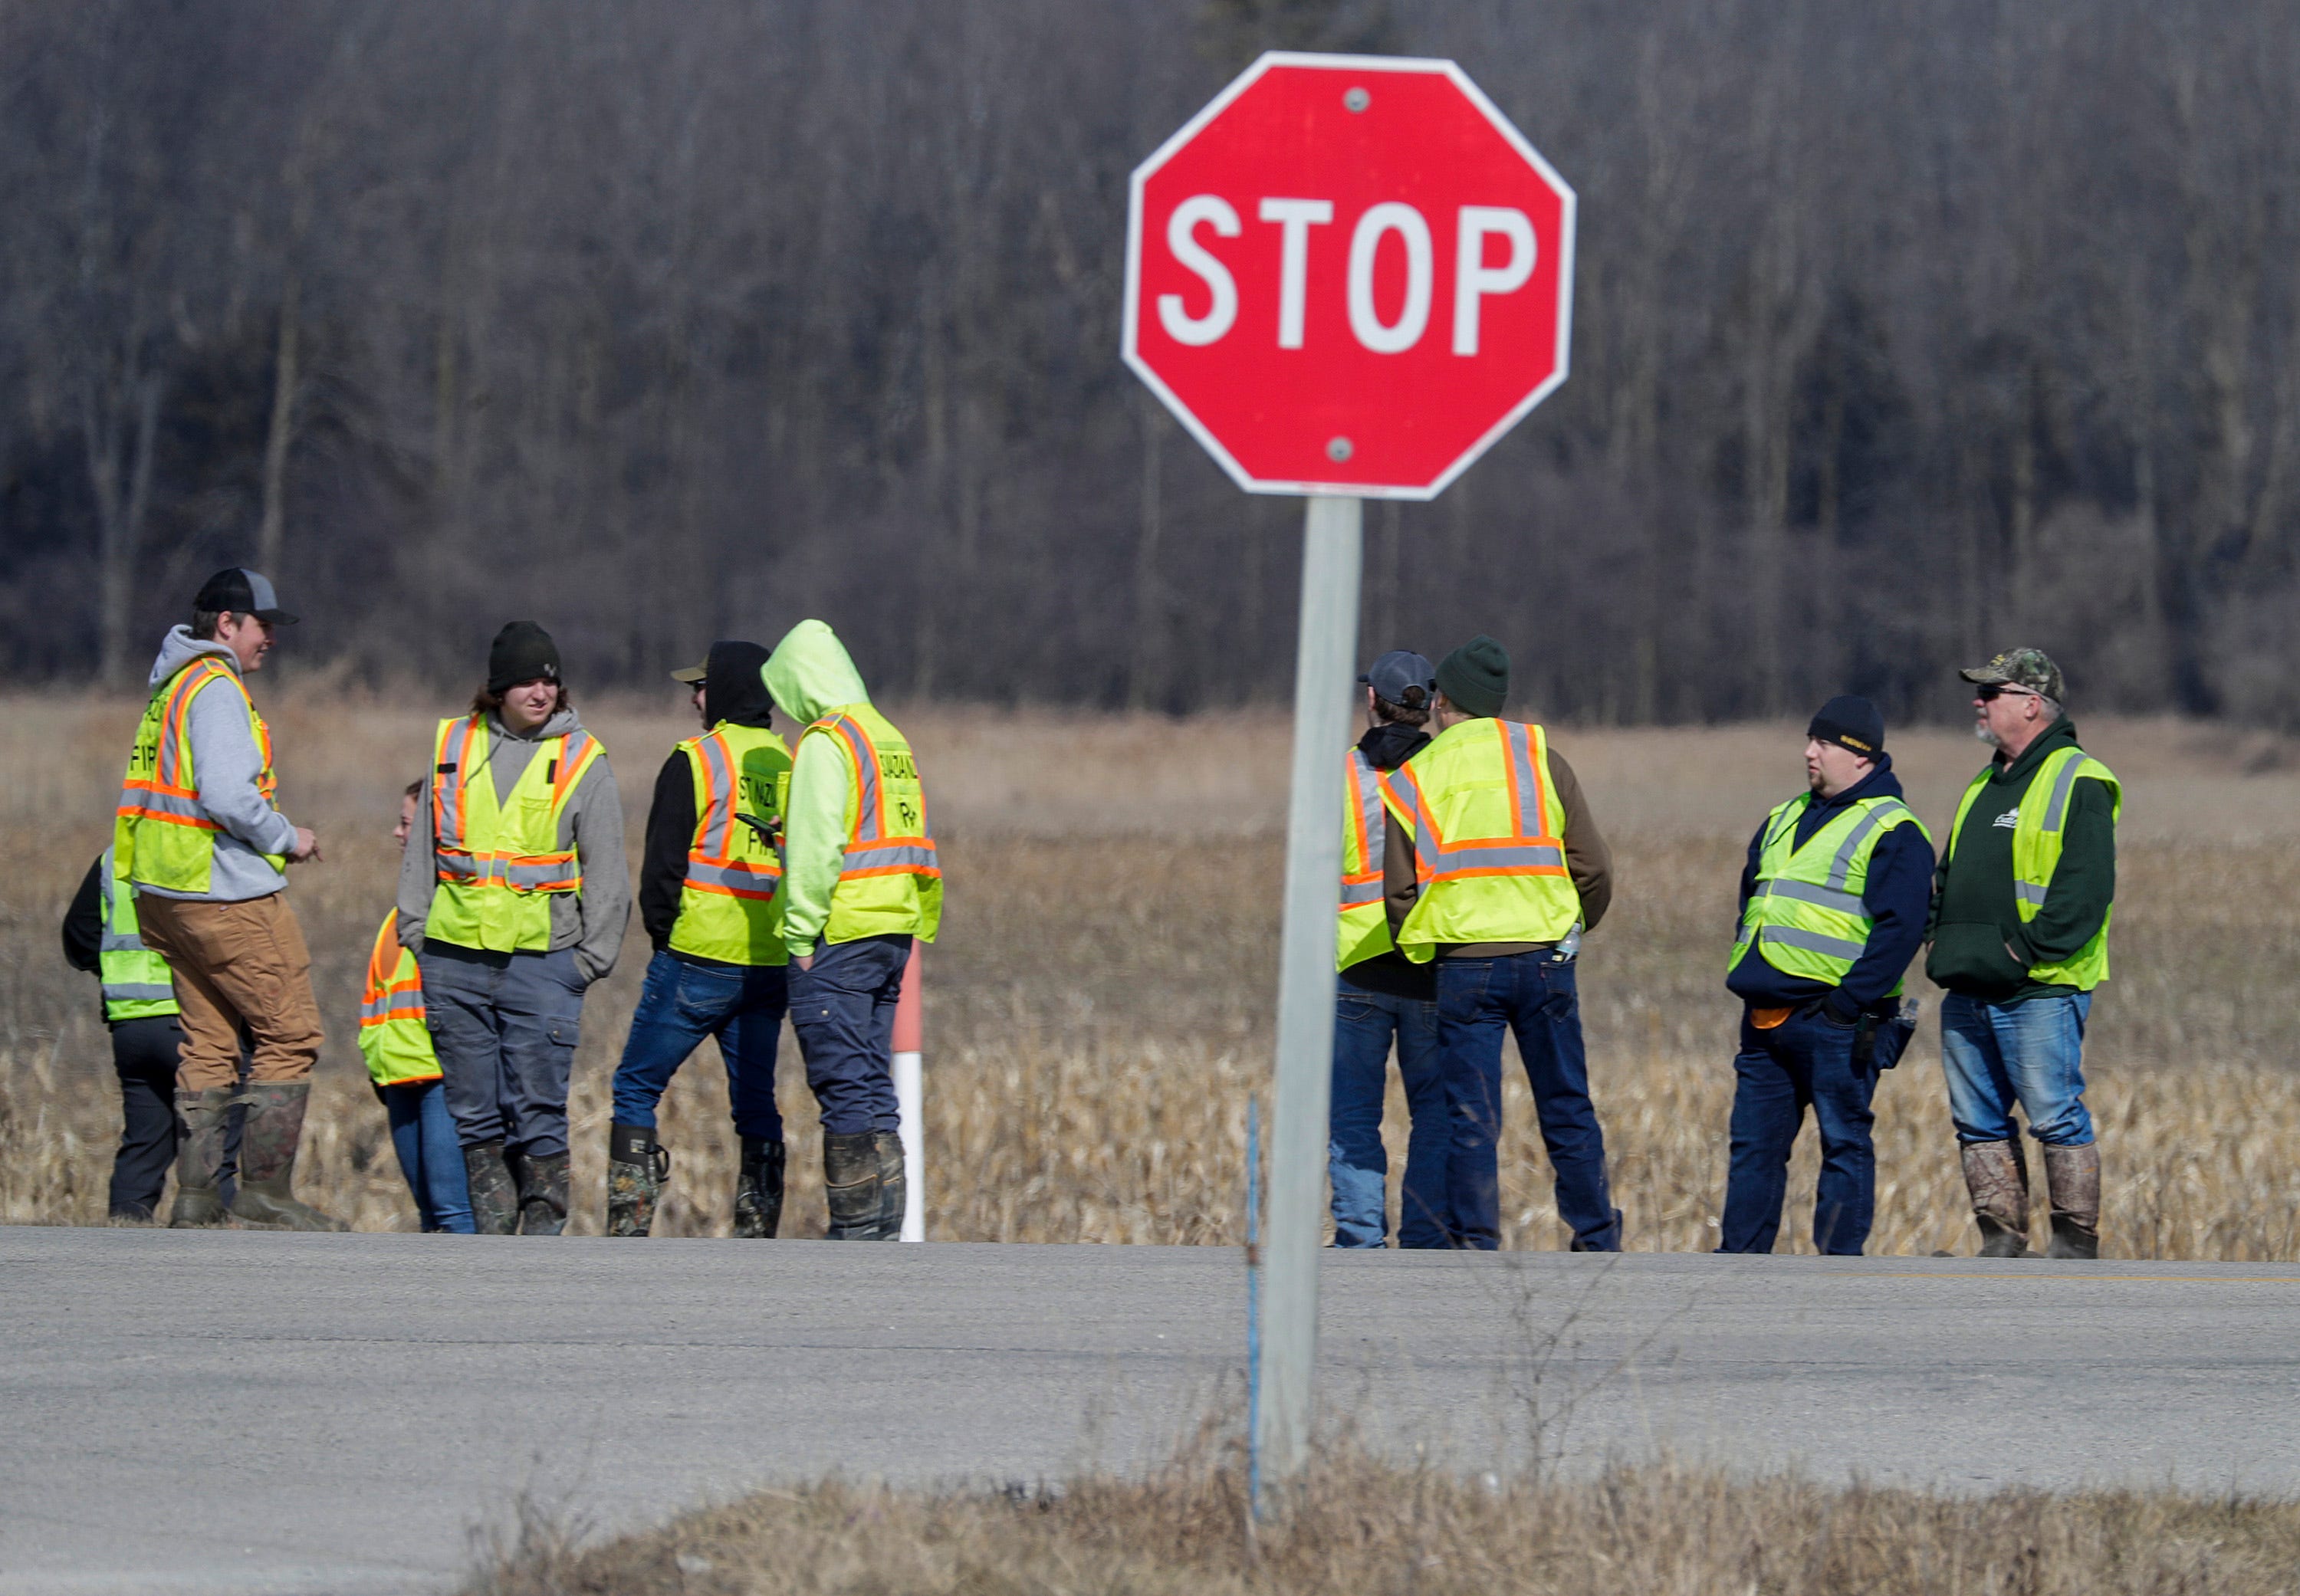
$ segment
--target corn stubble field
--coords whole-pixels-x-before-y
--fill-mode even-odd
[[[1235,1243],[1242,1238],[1246,1101],[1267,1088],[1288,724],[1273,711],[1187,720],[930,708],[896,712],[919,746],[949,878],[945,932],[927,967],[929,1236],[963,1241]],[[2300,1258],[2300,1075],[2292,1068],[2300,881],[2300,785],[2282,744],[2163,720],[2079,723],[2128,785],[2112,980],[2098,999],[2088,1061],[2108,1179],[2104,1251],[2124,1257],[2264,1260]],[[1556,730],[1618,854],[1616,908],[1587,944],[1580,980],[1594,1085],[1631,1250],[1707,1250],[1722,1196],[1736,1009],[1721,986],[1738,867],[1749,829],[1802,779],[1796,727],[1708,730]],[[98,849],[138,705],[118,697],[0,697],[0,1221],[99,1224],[118,1105],[92,979],[63,966],[55,940],[63,905]],[[397,790],[424,765],[432,719],[457,706],[264,682],[259,689],[279,744],[283,807],[322,835],[327,857],[292,877],[329,1030],[300,1179],[304,1193],[365,1229],[412,1229],[415,1221],[353,1041],[362,960],[391,896],[397,855],[388,835]],[[1943,1101],[1929,1005],[1925,1033],[1879,1094],[1879,1212],[1871,1252],[1971,1251],[1971,1226]],[[708,1046],[676,1079],[663,1119],[675,1165],[659,1234],[726,1232],[736,1153],[716,1056]],[[600,1226],[610,1082],[647,954],[635,919],[619,968],[589,994],[574,1080],[574,1233]],[[667,704],[634,698],[581,704],[617,763],[636,849],[654,769],[689,725]],[[1562,1242],[1521,1076],[1512,1081],[1504,1151],[1504,1245],[1551,1249]],[[1934,729],[1895,740],[1913,805],[1938,835],[1983,748],[1964,734]],[[786,1236],[822,1233],[816,1118],[787,1031],[780,1093],[794,1151]],[[1814,1151],[1801,1145],[1782,1247],[1806,1251]],[[1393,1185],[1403,1144],[1403,1103],[1392,1093]]]

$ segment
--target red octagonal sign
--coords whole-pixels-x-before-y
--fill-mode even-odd
[[[1454,63],[1439,60],[1266,54],[1132,174],[1123,345],[1125,360],[1246,490],[1429,499],[1566,378],[1576,196],[1555,171]]]

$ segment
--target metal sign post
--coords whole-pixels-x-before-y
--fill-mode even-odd
[[[1277,1035],[1276,1076],[1265,1249],[1262,1388],[1256,1437],[1263,1491],[1301,1474],[1312,1437],[1321,1223],[1325,1185],[1335,1002],[1335,918],[1344,812],[1342,770],[1349,743],[1350,698],[1343,687],[1354,677],[1362,544],[1362,503],[1355,497],[1313,496],[1305,515]]]

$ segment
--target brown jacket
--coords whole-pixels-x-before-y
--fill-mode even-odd
[[[1612,889],[1610,852],[1571,769],[1553,745],[1546,752],[1551,785],[1561,803],[1564,819],[1562,840],[1568,869],[1579,899],[1583,930],[1593,930],[1609,908]],[[1403,826],[1385,827],[1384,881],[1387,917],[1395,937],[1419,896],[1413,844]],[[1549,943],[1468,944],[1441,947],[1439,956],[1498,957],[1549,947]]]

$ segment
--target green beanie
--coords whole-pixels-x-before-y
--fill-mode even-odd
[[[1455,708],[1472,717],[1498,716],[1508,694],[1510,660],[1502,644],[1482,633],[1449,653],[1436,669],[1436,686]]]

